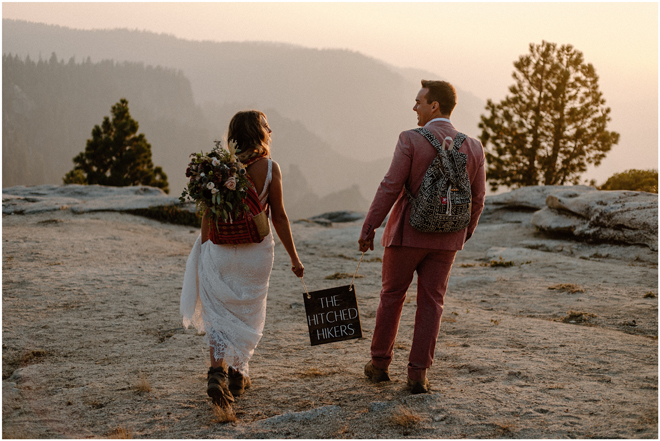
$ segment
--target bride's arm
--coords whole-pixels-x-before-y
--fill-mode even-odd
[[[292,270],[298,277],[302,277],[304,272],[304,268],[298,256],[293,239],[288,217],[285,210],[283,202],[282,177],[279,165],[273,160],[272,180],[269,192],[269,202],[271,211],[272,221],[274,227],[280,240],[285,248],[291,259],[292,266]]]

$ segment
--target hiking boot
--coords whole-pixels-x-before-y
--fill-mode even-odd
[[[228,367],[228,387],[233,396],[239,396],[247,389],[251,386],[251,382],[249,377],[245,376],[238,370]]]
[[[208,387],[207,385],[207,393],[212,399],[215,404],[223,408],[228,408],[234,401],[234,399],[226,384],[227,376],[228,376],[227,371],[224,367],[220,366],[216,368],[210,367],[207,376]]]
[[[418,381],[413,380],[408,377],[407,385],[411,392],[413,394],[428,393],[430,386],[427,378],[426,377],[422,380]]]
[[[364,373],[365,371],[365,375],[373,381],[376,382],[390,381],[389,373],[387,369],[383,370],[374,367],[370,360],[365,366]]]

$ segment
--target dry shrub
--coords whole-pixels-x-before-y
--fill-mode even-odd
[[[372,258],[364,260],[364,262],[382,262],[382,258],[377,257],[373,257],[375,258]]]
[[[121,426],[112,430],[108,436],[109,439],[130,439],[132,438],[132,434],[129,429],[128,430],[125,426]]]
[[[212,406],[214,414],[216,418],[216,423],[225,424],[225,423],[234,422],[237,420],[236,415],[231,407],[226,408],[213,404]]]
[[[653,298],[657,297],[656,294],[650,291],[648,292],[644,295],[644,298]]]
[[[506,261],[501,257],[503,256],[499,256],[499,260],[490,260],[492,261],[486,263],[482,263],[481,266],[498,267],[510,267],[515,265],[516,264],[512,261]]]
[[[312,367],[298,373],[299,376],[304,377],[312,377],[327,376],[340,373],[338,370],[321,371],[321,370],[315,367]]]
[[[398,406],[391,415],[390,420],[393,424],[407,428],[411,427],[423,420],[421,417],[413,413],[412,410],[404,406]]]
[[[326,280],[332,280],[349,278],[353,278],[353,273],[346,273],[336,272],[333,274],[325,277]],[[358,274],[354,277],[357,278],[364,278],[364,276],[359,274]]]
[[[463,263],[459,266],[463,268],[474,267],[477,265],[473,263],[472,264],[464,263]]]
[[[141,374],[137,382],[136,383],[135,387],[138,392],[150,392],[152,389],[149,381],[147,377],[143,374]]]
[[[574,293],[581,292],[585,292],[584,288],[578,285],[574,284],[554,284],[556,285],[549,286],[548,289],[551,290],[559,290],[566,291],[572,294]]]
[[[569,310],[568,315],[561,320],[562,322],[567,323],[572,322],[579,323],[583,323],[589,321],[589,319],[597,317],[597,314],[589,313],[581,311],[577,311]]]
[[[514,424],[508,423],[494,423],[496,427],[496,429],[500,434],[504,434],[512,432],[512,430],[515,426]]]
[[[303,371],[298,374],[302,377],[314,377],[323,376],[324,374],[322,371],[317,368],[313,367],[309,368],[304,371]]]
[[[47,351],[40,349],[36,349],[27,352],[22,355],[21,360],[20,360],[22,364],[27,364],[31,361],[39,358],[44,357],[47,355]]]

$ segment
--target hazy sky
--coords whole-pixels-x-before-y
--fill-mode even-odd
[[[3,18],[21,19],[82,29],[118,27],[166,33],[192,40],[235,41],[257,40],[286,42],[316,48],[343,48],[357,51],[399,66],[423,68],[439,74],[482,98],[502,98],[511,82],[512,63],[522,54],[526,53],[530,42],[539,43],[544,40],[560,44],[569,43],[584,53],[586,61],[593,63],[601,77],[601,86],[607,97],[617,93],[617,83],[657,83],[658,37],[658,3],[43,3],[3,2]],[[648,90],[633,86],[628,92],[631,99],[647,96]]]
[[[647,127],[654,126],[655,138],[649,145],[639,146],[655,167],[657,163],[658,57],[658,3],[374,3],[20,3],[3,2],[3,18],[21,19],[82,29],[105,28],[127,28],[165,33],[192,40],[235,41],[255,40],[285,42],[314,48],[342,48],[357,51],[398,66],[426,69],[483,99],[502,100],[512,82],[513,62],[521,55],[527,53],[530,42],[539,43],[544,40],[561,44],[571,44],[584,53],[586,61],[593,64],[600,78],[600,86],[608,105],[612,107],[612,130],[620,131],[634,119]],[[622,151],[605,161],[626,160]]]

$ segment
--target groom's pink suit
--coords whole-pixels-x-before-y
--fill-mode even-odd
[[[436,155],[434,147],[420,134],[412,130],[401,132],[390,168],[380,185],[365,220],[361,234],[361,240],[367,240],[373,230],[381,225],[391,208],[391,213],[382,237],[382,244],[385,248],[382,269],[382,288],[371,348],[372,365],[378,369],[387,370],[392,358],[394,341],[396,337],[406,292],[416,271],[418,275],[417,304],[414,332],[408,367],[408,375],[411,380],[418,381],[423,380],[433,360],[450,270],[456,253],[473,234],[484,206],[485,192],[485,158],[482,145],[477,139],[467,137],[459,151],[468,155],[467,169],[472,191],[472,204],[470,225],[466,229],[452,233],[423,233],[412,228],[409,223],[410,204],[404,192],[404,184],[416,197],[424,175]],[[446,118],[431,120],[425,127],[432,132],[440,142],[449,135],[453,140],[458,132]]]

